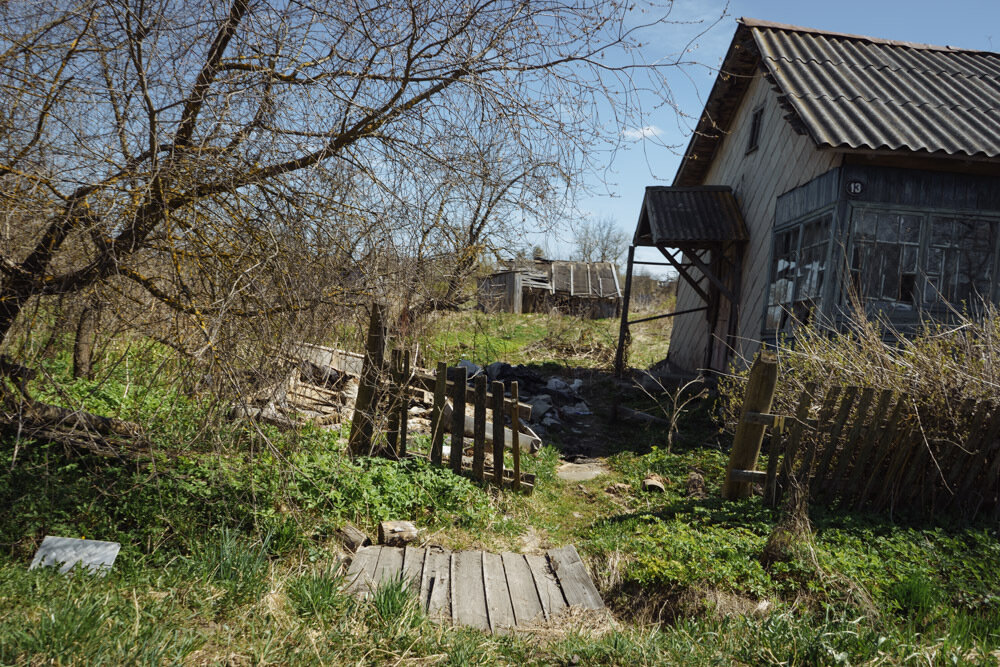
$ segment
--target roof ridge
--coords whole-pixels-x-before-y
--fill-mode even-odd
[[[901,41],[856,34],[833,31],[786,24],[748,17],[739,17],[738,22],[749,28],[768,29],[807,33],[860,41],[864,41],[876,44],[896,46],[924,50],[940,51],[951,53],[965,53],[984,54],[1000,56],[1000,53],[984,50]]]

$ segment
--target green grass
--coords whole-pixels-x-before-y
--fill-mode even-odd
[[[727,454],[706,445],[715,429],[708,404],[688,413],[673,452],[666,451],[663,431],[618,427],[609,475],[578,484],[557,479],[558,451],[550,445],[523,460],[523,468],[537,475],[537,489],[530,498],[499,491],[419,461],[351,460],[344,455],[342,434],[311,430],[298,434],[262,433],[223,421],[169,382],[135,375],[144,364],[121,365],[100,385],[66,381],[65,357],[57,357],[48,370],[62,387],[48,396],[148,422],[155,460],[145,465],[69,453],[51,444],[19,441],[16,460],[10,438],[0,450],[0,664],[154,664],[193,663],[318,664],[423,662],[446,664],[724,664],[995,663],[1000,654],[1000,546],[995,525],[898,525],[876,516],[812,508],[813,540],[786,560],[765,566],[760,554],[781,513],[762,507],[758,497],[728,504],[717,497]],[[344,556],[334,533],[347,520],[372,533],[380,519],[413,519],[430,541],[447,547],[521,551],[531,535],[536,549],[574,543],[588,562],[618,622],[570,621],[535,636],[492,636],[430,622],[400,582],[390,582],[366,601],[343,593]],[[107,578],[25,569],[39,541],[48,534],[115,540],[124,546]],[[685,485],[692,470],[703,473],[709,497],[688,498]],[[641,480],[650,472],[667,479],[664,494],[642,493]],[[629,393],[622,400],[641,407],[643,396]]]
[[[566,315],[491,313],[466,311],[443,313],[427,324],[424,355],[428,359],[452,361],[465,357],[478,364],[488,364],[498,360],[513,364],[532,364],[551,363],[561,367],[610,368],[617,344],[620,322],[617,318],[592,320]],[[666,357],[670,333],[669,319],[633,326],[630,366],[646,367]]]

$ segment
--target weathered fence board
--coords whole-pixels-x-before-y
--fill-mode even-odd
[[[731,468],[727,470],[727,480],[744,482],[763,477],[765,503],[775,506],[793,482],[807,487],[814,500],[846,508],[896,512],[927,516],[947,511],[970,518],[987,511],[1000,519],[1000,406],[992,402],[966,398],[945,418],[922,416],[918,399],[886,389],[832,386],[822,395],[817,395],[815,384],[807,384],[800,396],[793,417],[743,412],[750,422],[771,428],[767,472]]]

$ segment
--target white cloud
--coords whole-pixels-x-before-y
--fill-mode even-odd
[[[659,136],[664,132],[658,127],[654,125],[648,125],[640,128],[627,128],[622,131],[622,136],[627,139],[634,141],[638,141],[644,139]]]

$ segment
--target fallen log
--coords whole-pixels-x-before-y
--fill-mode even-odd
[[[23,439],[42,440],[85,451],[105,458],[136,459],[148,458],[148,453],[140,451],[148,448],[150,444],[142,435],[142,428],[138,423],[98,415],[82,410],[75,410],[38,402],[30,399],[24,399],[4,405],[0,415],[0,429],[8,435]]]
[[[21,422],[26,425],[50,428],[63,426],[76,429],[91,431],[105,435],[120,435],[132,437],[138,437],[141,432],[141,427],[136,423],[97,415],[81,410],[75,410],[32,401],[22,403]]]
[[[418,529],[412,522],[406,521],[382,521],[378,527],[378,541],[381,545],[396,547],[402,547],[409,543],[417,540],[418,536]]]
[[[522,447],[527,447],[530,452],[536,452],[541,446],[541,439],[532,431],[522,424],[522,428],[519,432],[520,436],[519,443]],[[450,402],[444,404],[442,424],[445,432],[451,433],[453,408]],[[474,417],[465,414],[464,435],[470,437],[475,437],[475,428]],[[504,446],[508,449],[513,449],[513,433],[510,428],[504,426]],[[494,443],[493,428],[493,422],[486,421],[485,441],[490,444]]]

